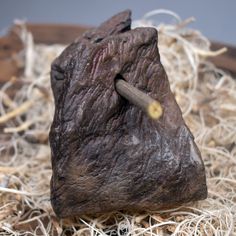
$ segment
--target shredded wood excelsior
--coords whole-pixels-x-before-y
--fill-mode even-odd
[[[193,133],[202,154],[206,168],[209,196],[207,200],[187,204],[175,209],[139,214],[131,214],[127,212],[116,212],[95,217],[88,216],[64,220],[58,220],[52,210],[50,203],[49,185],[51,176],[50,151],[47,138],[54,111],[53,99],[51,94],[49,73],[51,61],[64,49],[65,45],[35,45],[31,34],[25,30],[23,24],[20,36],[24,44],[25,66],[24,76],[16,79],[22,81],[24,85],[18,90],[13,99],[6,94],[13,84],[14,80],[9,81],[0,90],[0,120],[5,126],[6,137],[0,144],[0,235],[143,235],[236,235],[236,104],[236,81],[227,73],[217,68],[205,59],[209,56],[215,56],[225,51],[225,49],[215,52],[210,51],[210,42],[198,31],[186,28],[192,19],[183,20],[173,12],[165,10],[156,10],[146,14],[141,20],[135,21],[133,27],[139,26],[150,26],[155,27],[159,30],[158,43],[162,62],[168,75],[172,90],[182,110],[185,121]],[[176,24],[168,24],[158,23],[159,14],[168,14],[176,20]]]

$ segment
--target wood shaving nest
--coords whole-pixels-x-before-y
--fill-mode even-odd
[[[207,61],[205,57],[217,55],[223,51],[211,52],[209,41],[199,32],[186,27],[192,19],[183,21],[173,12],[161,10],[157,10],[147,14],[140,20],[134,22],[134,26],[153,26],[159,30],[159,48],[162,62],[168,75],[172,90],[182,110],[185,121],[192,131],[202,154],[206,169],[209,197],[205,200],[193,203],[186,204],[178,208],[150,213],[144,215],[119,212],[115,212],[92,218],[87,216],[72,219],[60,220],[54,215],[50,203],[49,186],[51,174],[50,155],[50,150],[47,142],[48,134],[54,111],[53,99],[51,94],[49,73],[52,60],[64,49],[66,45],[35,45],[31,35],[22,24],[20,36],[24,44],[24,54],[25,74],[17,79],[23,81],[23,86],[18,90],[12,100],[6,93],[14,84],[15,78],[8,82],[0,90],[0,123],[4,124],[5,138],[0,144],[0,235],[160,235],[236,235],[236,101],[236,82],[229,74],[215,67]],[[165,13],[176,19],[176,24],[164,24],[157,21],[159,15]],[[155,21],[151,18],[155,14]]]

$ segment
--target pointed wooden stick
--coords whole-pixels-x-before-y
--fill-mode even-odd
[[[115,85],[117,92],[131,103],[142,109],[145,112],[153,119],[158,119],[162,116],[163,110],[160,103],[149,96],[143,92],[134,87],[124,80],[122,79],[116,79],[115,81]]]

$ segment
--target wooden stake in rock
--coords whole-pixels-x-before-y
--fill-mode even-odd
[[[135,105],[139,107],[145,112],[149,115],[148,116],[155,120],[160,118],[163,112],[162,108],[160,103],[149,96],[143,92],[134,87],[124,80],[122,79],[117,79],[115,83],[116,89],[119,94],[125,98],[130,102]]]

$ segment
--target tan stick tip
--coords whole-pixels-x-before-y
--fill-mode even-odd
[[[159,119],[163,113],[163,110],[159,102],[155,101],[151,103],[150,103],[147,108],[147,112],[149,116],[153,119]]]

